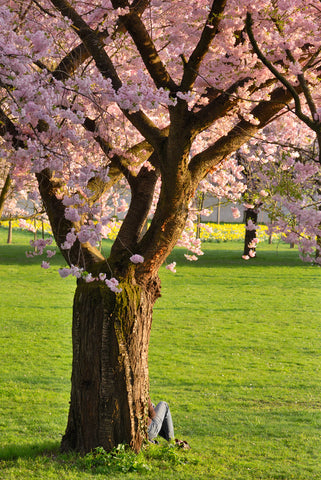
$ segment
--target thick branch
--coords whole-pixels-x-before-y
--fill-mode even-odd
[[[253,21],[250,13],[247,13],[246,22],[246,29],[252,46],[254,51],[258,57],[262,62],[281,83],[282,83],[292,96],[295,104],[295,113],[298,117],[301,120],[307,125],[314,130],[315,130],[314,122],[309,119],[309,117],[302,112],[301,103],[299,95],[295,88],[274,66],[265,56],[260,49],[257,43],[252,30]]]
[[[85,62],[91,55],[83,43],[78,45],[63,58],[53,73],[54,77],[59,80],[63,80],[67,78],[73,74],[77,68]],[[139,17],[140,17],[148,5],[150,0],[134,0],[129,8]],[[124,32],[126,31],[125,27],[122,23],[118,21],[116,29],[116,33]],[[109,34],[107,30],[104,31],[99,33],[100,40],[106,38]]]
[[[120,20],[132,38],[151,77],[158,88],[166,88],[172,91],[177,91],[178,87],[172,79],[166,69],[144,24],[139,16],[133,11],[120,17]],[[127,0],[113,0],[112,3],[115,8],[121,7],[124,8],[129,6]]]
[[[8,197],[10,193],[10,189],[12,182],[10,174],[8,173],[5,180],[4,184],[1,190],[0,197],[0,218],[1,218],[4,208],[5,202]]]
[[[51,0],[52,4],[60,11],[62,15],[70,19],[73,23],[73,28],[85,46],[92,56],[100,73],[107,79],[111,79],[113,87],[116,91],[122,86],[122,83],[111,60],[104,49],[104,45],[100,38],[98,33],[91,29],[87,23],[83,19],[69,3],[65,0]],[[124,114],[139,131],[153,146],[157,146],[161,140],[161,135],[159,130],[149,118],[141,111],[131,113],[127,110],[123,110]]]
[[[117,237],[113,245],[111,253],[111,260],[121,252],[128,258],[129,254],[138,253],[137,246],[139,240],[142,235],[147,219],[148,214],[151,207],[156,183],[159,176],[159,170],[150,170],[143,166],[136,177],[132,177],[130,181],[131,191],[131,202],[126,216],[123,222]]]
[[[15,149],[22,148],[26,147],[23,141],[19,139],[19,132],[18,130],[12,121],[0,107],[0,136],[4,136],[8,133],[10,134],[12,138],[12,142]]]
[[[211,168],[223,161],[226,157],[238,149],[260,130],[273,120],[274,116],[288,104],[293,100],[291,93],[279,86],[271,93],[270,100],[261,101],[251,112],[260,122],[256,125],[252,124],[243,119],[226,135],[222,137],[204,151],[194,156],[189,165],[190,170],[194,181],[198,184],[201,179],[204,178]]]
[[[191,118],[191,122],[193,126],[193,130],[198,133],[204,130],[214,123],[214,121],[222,117],[232,108],[240,101],[236,94],[238,88],[244,86],[244,84],[251,79],[247,77],[236,82],[232,85],[224,92],[219,95],[215,98],[207,105],[201,108],[198,112],[194,113]]]
[[[88,243],[81,243],[77,240],[70,250],[61,249],[61,245],[65,242],[67,233],[71,231],[72,228],[79,229],[80,225],[72,222],[65,218],[65,207],[58,195],[61,185],[59,181],[52,176],[52,172],[48,169],[46,169],[36,175],[42,200],[44,204],[52,229],[54,237],[59,248],[66,261],[69,265],[73,264],[88,270],[95,264],[104,260],[102,254]]]

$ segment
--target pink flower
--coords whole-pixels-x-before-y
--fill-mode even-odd
[[[47,250],[47,257],[49,258],[53,257],[56,253],[56,251],[52,250]]]
[[[65,278],[71,274],[71,272],[70,268],[61,268],[60,270],[59,268],[59,273],[61,277],[61,278]]]
[[[71,221],[72,222],[78,222],[81,218],[78,212],[75,208],[71,207],[67,208],[66,207],[65,213],[65,217],[66,219]]]
[[[176,273],[176,262],[173,262],[169,264],[166,267],[166,269],[170,270],[172,273]]]
[[[236,207],[231,207],[233,217],[235,218],[239,218],[241,215],[239,209]]]
[[[95,281],[96,279],[97,278],[93,277],[91,273],[89,273],[84,277],[87,284],[88,283]]]
[[[41,267],[45,269],[49,269],[50,267],[50,266],[49,262],[43,261],[41,265]]]
[[[259,241],[259,239],[255,238],[248,244],[248,247],[251,249],[255,249],[257,245],[257,244]]]
[[[250,231],[256,230],[257,226],[255,225],[251,219],[249,220],[248,220],[246,228],[249,232]]]
[[[184,254],[185,258],[190,261],[197,261],[198,259],[199,258],[195,255],[192,255]]]
[[[261,190],[259,193],[261,196],[266,197],[269,195],[268,192],[264,191],[266,190]]]
[[[122,290],[122,288],[118,287],[119,282],[118,281],[116,278],[111,278],[110,280],[106,279],[105,282],[107,286],[108,286],[110,290],[116,293],[120,293]]]
[[[130,257],[130,261],[135,264],[142,263],[144,262],[144,257],[142,257],[142,256],[138,254],[135,254]]]

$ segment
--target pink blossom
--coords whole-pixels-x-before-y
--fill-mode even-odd
[[[259,193],[262,197],[267,197],[269,195],[267,191],[266,193],[266,191],[262,189]]]
[[[49,258],[53,257],[56,253],[56,251],[54,250],[47,250],[47,251],[46,253],[48,258]]]
[[[106,279],[105,282],[107,286],[108,286],[110,290],[116,293],[121,293],[122,289],[123,288],[118,287],[119,283],[117,279],[116,278],[112,278],[110,279]]]
[[[65,209],[65,217],[66,219],[71,221],[72,222],[78,222],[80,219],[81,218],[78,212],[75,208],[71,207],[69,207]]]
[[[176,262],[173,262],[169,264],[166,267],[166,269],[170,270],[172,273],[176,273]]]
[[[253,231],[256,230],[257,226],[255,225],[251,219],[249,219],[247,223],[246,229],[249,231]]]
[[[95,281],[96,279],[97,278],[93,277],[91,273],[89,273],[83,278],[85,278],[85,282],[88,283]]]
[[[135,264],[142,263],[144,262],[144,257],[142,257],[142,256],[138,254],[135,254],[130,257],[130,261]]]
[[[249,248],[251,249],[255,249],[258,243],[259,243],[259,239],[258,238],[254,238],[248,245]]]
[[[79,268],[78,266],[72,265],[71,264],[70,270],[72,275],[76,277],[77,278],[81,278],[81,277],[83,273],[83,268]]]
[[[233,216],[235,219],[240,217],[241,215],[241,214],[238,208],[236,207],[231,207],[232,212]]]
[[[62,277],[60,278],[65,278],[69,276],[71,273],[71,272],[70,268],[63,268],[59,269],[59,275]]]
[[[199,258],[195,255],[192,255],[184,254],[185,258],[190,261],[197,261],[198,259]]]
[[[49,269],[50,267],[50,266],[49,262],[43,261],[42,262],[41,267],[44,269]]]

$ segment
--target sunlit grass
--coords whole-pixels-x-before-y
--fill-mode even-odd
[[[177,437],[185,439],[193,446],[187,453],[156,447],[143,452],[143,461],[151,468],[143,473],[100,472],[76,456],[62,456],[58,454],[59,442],[66,426],[70,385],[71,361],[71,313],[74,281],[71,277],[61,280],[56,270],[65,264],[59,254],[52,259],[52,268],[46,271],[40,268],[38,259],[27,259],[24,253],[30,234],[15,231],[12,245],[5,245],[6,231],[0,228],[0,279],[1,285],[0,322],[0,396],[0,479],[140,479],[200,479],[229,480],[260,479],[309,480],[321,478],[320,406],[321,312],[320,268],[301,263],[296,251],[283,244],[260,244],[257,258],[246,263],[241,259],[242,243],[206,243],[204,256],[194,263],[186,262],[183,249],[176,249],[167,262],[177,261],[177,273],[173,274],[162,267],[162,295],[155,308],[150,349],[151,394],[154,401],[165,399],[171,404]]]

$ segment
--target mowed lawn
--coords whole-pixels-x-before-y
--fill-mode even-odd
[[[52,268],[46,271],[40,268],[38,259],[26,259],[25,252],[30,234],[14,232],[13,245],[6,245],[6,229],[0,230],[0,479],[9,479],[172,479],[257,480],[261,479],[308,480],[321,478],[321,271],[319,267],[304,264],[299,260],[297,251],[284,244],[260,245],[257,258],[249,262],[242,261],[242,243],[209,243],[204,245],[205,255],[195,263],[185,262],[183,249],[176,249],[167,261],[177,261],[177,274],[161,268],[162,294],[155,307],[149,358],[152,400],[167,400],[171,408],[177,437],[187,440],[192,448],[187,452],[162,450],[162,445],[144,451],[143,460],[147,467],[144,472],[114,473],[102,472],[79,460],[76,455],[62,456],[58,454],[60,440],[66,426],[70,386],[71,360],[71,320],[74,283],[73,278],[61,279],[56,271],[64,264],[60,255],[54,257]]]

